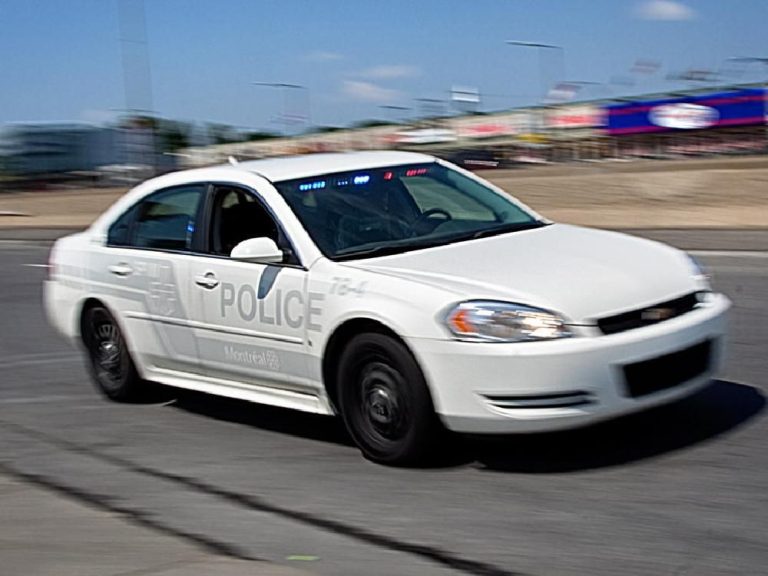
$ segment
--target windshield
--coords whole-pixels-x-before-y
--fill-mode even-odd
[[[274,183],[276,187],[292,208],[321,251],[334,261],[390,254],[545,225],[510,200],[477,181],[438,163],[397,166],[331,174]]]

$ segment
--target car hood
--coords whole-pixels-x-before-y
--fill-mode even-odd
[[[382,274],[392,275],[454,293],[457,299],[492,299],[516,302],[559,312],[571,323],[593,323],[597,318],[663,302],[699,289],[686,253],[659,243],[618,233],[557,224],[544,227],[462,242],[390,256],[346,262],[346,265]]]

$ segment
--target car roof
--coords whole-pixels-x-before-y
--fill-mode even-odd
[[[386,151],[367,151],[363,152],[333,153],[320,153],[281,157],[241,162],[230,165],[231,168],[257,173],[273,182],[316,176],[322,174],[370,169],[402,164],[433,162],[436,158],[424,154],[408,152]]]

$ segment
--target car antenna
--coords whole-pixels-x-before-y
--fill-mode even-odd
[[[239,163],[239,162],[236,157],[232,156],[229,156],[228,159],[228,163],[233,166],[237,166]]]

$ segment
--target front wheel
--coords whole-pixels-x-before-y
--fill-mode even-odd
[[[142,382],[137,372],[118,324],[110,312],[104,306],[94,306],[85,311],[82,336],[88,354],[90,373],[98,389],[111,400],[125,402],[137,399],[142,391]]]
[[[397,465],[414,464],[428,456],[437,439],[440,427],[422,371],[410,352],[400,341],[384,334],[371,333],[355,336],[344,350],[339,363],[339,397],[340,409],[346,426],[353,439],[367,458],[380,463]]]

